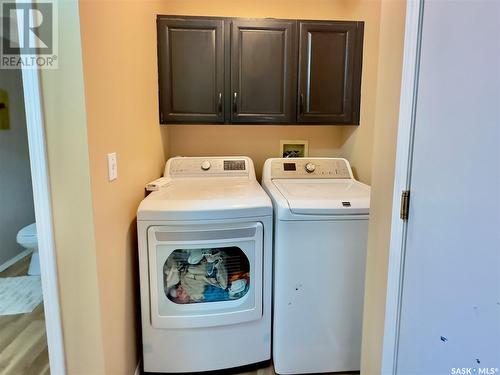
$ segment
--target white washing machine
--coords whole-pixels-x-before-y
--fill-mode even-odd
[[[366,253],[370,194],[370,187],[355,180],[347,160],[334,158],[296,158],[290,159],[270,159],[265,162],[263,174],[263,186],[272,198],[275,212],[274,269],[273,359],[276,372],[280,374],[355,371],[360,370],[360,360]]]
[[[241,366],[269,360],[271,347],[272,233],[272,202],[256,180],[252,160],[246,157],[176,157],[167,161],[164,177],[155,185],[159,188],[144,199],[137,210],[144,370],[148,372],[167,372],[180,373],[216,370]]]

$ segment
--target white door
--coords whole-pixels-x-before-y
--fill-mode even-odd
[[[425,1],[423,20],[422,39],[410,188],[411,196],[403,272],[403,283],[396,374],[496,374],[500,365],[500,1]]]
[[[156,328],[189,328],[227,325],[260,319],[262,315],[262,287],[263,227],[259,221],[254,223],[210,225],[178,226],[153,226],[148,228],[148,248],[151,318],[151,325]]]

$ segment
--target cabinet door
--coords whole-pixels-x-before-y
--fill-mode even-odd
[[[299,57],[298,112],[297,121],[307,123],[348,124],[359,124],[359,115],[363,33],[363,22],[351,22],[333,21],[331,22],[300,22],[299,41]]]
[[[294,122],[295,112],[295,102],[294,98],[296,75],[296,44],[295,37],[296,21],[266,20],[239,20],[233,19],[231,23],[231,118],[232,122],[267,123]]]
[[[159,17],[157,21],[158,35],[159,84],[160,96],[160,123],[181,122],[224,122],[223,102],[224,98],[224,61],[223,20],[211,19],[195,19],[167,18]]]

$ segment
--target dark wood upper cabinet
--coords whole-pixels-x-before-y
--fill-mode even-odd
[[[245,20],[235,19],[231,21],[231,98],[232,102],[231,111],[231,122],[254,123],[258,122],[271,123],[294,122],[296,111],[295,105],[296,75],[296,22],[292,21],[270,20]]]
[[[364,22],[348,21],[299,21],[295,20],[170,16],[157,16],[158,45],[160,122],[164,124],[171,123],[282,123],[327,124],[359,124],[363,39]]]
[[[159,17],[157,21],[158,41],[160,119],[161,123],[182,122],[209,122],[213,123],[224,122],[224,34],[223,30],[224,21],[220,19],[193,18],[168,18]]]
[[[297,101],[298,109],[297,122],[310,123],[343,124],[359,124],[361,75],[363,34],[363,22],[338,21],[318,22],[299,22],[299,72]]]

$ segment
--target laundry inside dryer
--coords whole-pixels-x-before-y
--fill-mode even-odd
[[[248,293],[250,282],[250,265],[248,259],[239,247],[232,246],[223,248],[181,249],[174,250],[167,259],[163,267],[164,279],[164,288],[165,294],[170,301],[180,304],[227,301],[239,299]]]

